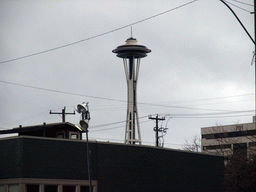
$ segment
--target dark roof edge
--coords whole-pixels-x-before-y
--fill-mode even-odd
[[[204,152],[197,152],[182,150],[179,149],[163,148],[153,146],[145,145],[136,145],[130,144],[118,143],[106,142],[94,140],[89,140],[89,143],[96,143],[110,145],[118,145],[132,147],[136,147],[149,148],[161,150],[171,151],[187,153],[190,153],[198,155],[206,155],[211,156],[224,157],[221,155]],[[21,138],[27,138],[43,140],[52,140],[59,141],[76,142],[86,142],[86,140],[67,139],[57,138],[43,137],[29,136],[10,136],[12,137],[8,137],[0,138],[0,142],[2,140],[14,139]]]
[[[0,130],[0,134],[4,134],[19,133],[23,128],[23,130],[28,129],[32,129],[36,128],[41,129],[45,127],[45,128],[53,126],[66,125],[70,126],[79,130],[80,131],[85,132],[85,130],[83,130],[79,127],[74,124],[73,124],[69,122],[61,122],[57,123],[48,123],[50,124],[44,123],[39,125],[25,126],[17,127],[12,129]]]

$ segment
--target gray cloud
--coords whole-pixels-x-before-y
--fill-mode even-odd
[[[236,95],[244,95],[254,93],[254,66],[250,65],[254,46],[228,9],[219,2],[205,1],[199,1],[192,4],[133,26],[133,35],[139,42],[152,50],[148,57],[142,59],[138,84],[139,116],[145,116],[156,113],[176,115],[211,112],[206,110],[173,108],[169,106],[178,106],[222,110],[245,110],[254,109],[254,98],[250,95],[241,97],[230,97]],[[8,128],[16,127],[20,124],[29,125],[62,121],[58,115],[49,115],[49,109],[60,111],[66,105],[68,111],[73,111],[73,106],[83,101],[89,101],[92,117],[91,126],[124,121],[126,117],[126,103],[118,100],[126,100],[126,84],[122,60],[113,55],[112,50],[125,42],[130,35],[130,28],[126,28],[116,32],[61,49],[0,65],[1,80],[33,86],[79,94],[114,99],[115,101],[65,94],[34,89],[0,83],[1,93],[1,128]],[[20,2],[12,1],[2,1],[0,10],[1,26],[0,53],[2,61],[19,57],[50,49],[94,36],[115,29],[175,7],[189,1],[182,1],[79,1],[24,1]],[[234,123],[238,120],[242,122],[251,122],[251,116],[243,116],[224,118],[176,118],[172,117],[168,122],[169,130],[164,142],[174,144],[181,144],[192,135],[200,133],[200,128],[206,126],[212,126],[217,123],[228,124]],[[92,128],[90,135],[92,139],[102,138],[108,140],[114,139],[119,140],[124,140],[124,122],[119,128],[96,132],[101,128]],[[142,138],[144,142],[149,141],[154,143],[153,121],[141,123]],[[249,31],[253,34],[253,15],[238,9],[234,9]],[[80,116],[67,116],[66,120],[77,124]],[[160,104],[165,106],[144,105],[144,103]],[[119,125],[101,127],[103,128],[114,128]],[[142,122],[148,119],[144,118]]]

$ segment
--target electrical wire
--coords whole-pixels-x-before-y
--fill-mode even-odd
[[[216,102],[210,103],[212,102],[207,103],[195,104],[188,105],[190,106],[201,105],[199,106],[203,105],[201,106],[212,105],[217,105],[215,104],[219,105],[225,103],[225,104],[230,103],[246,102],[250,101],[254,101],[254,98],[250,98],[252,99],[246,99],[240,100],[240,99],[236,101],[222,101]]]
[[[179,106],[167,105],[156,104],[148,103],[138,102],[138,104],[142,104],[146,105],[155,106],[165,107],[174,108],[183,109],[198,110],[214,111],[229,112],[240,112],[238,111],[227,110],[215,109],[208,109],[204,108],[190,107]]]
[[[98,125],[90,126],[90,128],[93,128],[107,126],[117,124],[124,123],[127,121],[125,120],[123,121],[122,121],[111,123]],[[148,116],[143,116],[141,117],[138,118],[141,119],[146,117]]]
[[[46,114],[50,113],[49,112],[49,110],[45,111],[44,111],[28,116],[24,117],[20,119],[16,119],[10,123],[9,123],[6,125],[4,126],[10,126],[14,124],[19,123],[19,122],[28,120],[32,118],[35,119],[33,118]],[[2,129],[6,129],[8,128],[4,128]],[[58,109],[57,107],[56,109]]]
[[[235,7],[240,9],[249,13],[251,13],[251,11],[245,9],[236,5],[225,0],[225,2]]]
[[[125,126],[117,126],[119,127],[114,127],[108,128],[97,130],[90,130],[90,132],[95,132],[106,131],[116,129],[122,128]]]
[[[248,114],[246,115],[240,115],[226,116],[204,116],[206,117],[200,116],[199,117],[193,116],[172,116],[172,118],[187,118],[185,119],[192,118],[198,118],[202,119],[202,118],[206,119],[211,118],[226,118],[237,117],[248,116],[252,116],[255,114]]]
[[[203,98],[197,99],[181,100],[177,101],[179,102],[183,102],[181,103],[190,102],[194,102],[198,101],[201,102],[207,100],[205,101],[211,100],[215,100],[224,99],[238,97],[253,96],[254,96],[254,93],[249,93],[247,94],[234,95],[230,96],[219,97],[211,98]]]
[[[92,130],[89,132],[96,132],[109,130],[123,128],[124,126],[125,125],[121,126],[120,126],[108,128],[96,130]],[[140,124],[145,123],[150,121],[151,120],[148,120],[140,122]],[[125,122],[126,122],[126,121],[125,120]]]
[[[127,122],[125,121],[126,120],[122,121],[111,123],[98,125],[90,126],[90,128],[95,128],[107,126],[112,125],[123,123]]]
[[[71,43],[60,46],[46,50],[39,52],[23,56],[8,60],[2,61],[0,63],[1,64],[14,61],[19,60],[30,57],[42,54],[53,51],[67,47],[83,42],[100,37],[117,31],[134,25],[138,24],[143,22],[154,18],[170,12],[178,9],[193,3],[199,0],[194,0],[176,7],[172,8],[168,10],[152,16],[146,18],[121,27],[105,32],[88,38],[84,39]]]
[[[237,95],[222,97],[199,99],[182,100],[176,101],[161,102],[157,104],[167,105],[165,104],[170,103],[181,105],[182,105],[186,104],[186,107],[195,106],[201,106],[217,104],[228,103],[238,102],[242,102],[247,101],[254,100],[254,97],[251,99],[246,99],[240,100],[240,97],[243,97],[254,96],[254,92],[250,94],[247,94]],[[236,98],[239,97],[239,101],[226,101],[226,99],[235,98]],[[212,102],[209,103],[208,101],[214,100],[222,100],[220,99],[225,99],[224,101]],[[143,108],[143,106],[139,107],[142,108]],[[189,106],[188,104],[185,103],[189,103]],[[203,101],[207,101],[208,102],[206,102]],[[203,103],[201,102],[205,102],[204,103]]]
[[[252,116],[252,114],[244,115],[227,116],[209,116],[205,117],[201,116],[197,117],[198,116],[194,116],[194,114],[191,114],[191,116],[184,116],[181,114],[177,116],[173,115],[170,115],[170,117],[168,120],[169,121],[170,118],[223,118],[232,117],[250,116]],[[92,132],[105,131],[115,129],[123,128],[124,125],[115,127],[107,128],[103,129],[95,130],[94,129],[101,128],[102,126],[102,125],[98,125],[96,126],[90,126],[90,128],[93,128],[93,130],[89,131]],[[119,122],[116,122],[107,124],[103,124],[104,127],[105,126],[112,125],[121,123],[125,123],[127,121],[123,121]],[[151,122],[151,120],[148,120],[140,122],[140,124],[148,122]],[[147,116],[142,116],[144,117],[140,117],[140,118],[144,118]]]
[[[251,113],[255,111],[256,110],[245,110],[243,111],[233,111],[227,112],[211,113],[194,113],[190,114],[192,113],[186,114],[164,114],[158,113],[158,115],[160,115],[165,116],[163,115],[174,117],[172,118],[181,117],[196,117],[200,116],[198,117],[205,116],[217,116],[230,115],[244,113]]]
[[[224,4],[225,4],[228,8],[233,14],[236,18],[237,20],[240,24],[246,33],[252,41],[255,45],[255,42],[253,38],[252,38],[250,34],[244,26],[242,22],[240,20],[236,14],[229,6],[224,0],[219,0]]]
[[[9,82],[1,80],[0,81],[2,83],[10,84],[14,85],[24,87],[35,89],[47,91],[58,93],[72,95],[85,97],[97,99],[106,100],[113,101],[126,102],[128,101],[122,100],[114,99],[102,97],[93,96],[81,94],[74,93],[63,91],[62,91],[51,89],[39,87],[26,85],[22,84]]]
[[[72,93],[64,91],[60,91],[51,89],[38,87],[34,86],[32,86],[16,83],[9,82],[1,80],[0,81],[2,83],[4,83],[18,86],[30,88],[46,91],[49,91],[57,93],[72,95],[85,97],[97,99],[112,101],[123,102],[128,102],[125,100],[113,99],[104,97],[94,96],[86,95],[82,94]],[[216,109],[208,109],[204,108],[190,107],[179,106],[169,105],[155,104],[151,103],[139,102],[137,103],[140,104],[151,106],[165,107],[172,108],[184,109],[197,110],[215,111],[226,112],[241,112],[239,111],[226,110]]]
[[[166,129],[169,121],[169,120],[173,117],[169,117],[166,123],[165,127]]]
[[[182,114],[181,116],[207,116],[218,115],[227,115],[232,114],[247,113],[251,113],[255,111],[256,110],[246,110],[242,111],[231,111],[227,112],[211,113],[200,113],[186,114]],[[176,115],[179,117],[180,115]],[[173,116],[172,114],[171,116]]]
[[[236,0],[232,0],[232,1],[240,3],[245,5],[252,6],[253,8],[254,5],[246,3]]]

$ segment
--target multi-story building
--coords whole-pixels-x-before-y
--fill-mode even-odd
[[[190,192],[218,192],[223,190],[223,156],[201,153],[188,152],[184,151],[139,145],[121,144],[106,142],[88,141],[82,140],[81,135],[84,131],[70,123],[66,123],[44,124],[35,126],[23,127],[0,131],[0,134],[18,133],[18,136],[0,138],[0,192],[88,192],[91,186],[92,192],[109,192],[120,191],[124,192],[137,191],[143,192],[156,191],[167,192],[171,191]]]
[[[202,150],[205,152],[210,152],[219,154],[224,155],[225,159],[227,160],[231,159],[229,157],[234,156],[234,155],[244,160],[251,159],[255,156],[256,152],[256,118],[253,116],[253,123],[238,124],[219,126],[207,127],[201,128],[201,140]]]

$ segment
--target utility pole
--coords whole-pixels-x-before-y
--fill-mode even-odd
[[[61,114],[62,116],[62,122],[65,122],[65,115],[75,115],[75,111],[72,113],[67,113],[65,112],[66,108],[66,107],[63,108],[61,113],[59,112],[52,112],[51,109],[49,114]]]
[[[156,120],[156,128],[155,126],[154,130],[156,133],[156,137],[155,135],[156,139],[156,147],[160,146],[159,145],[159,138],[158,134],[159,132],[158,121],[164,121],[165,119],[165,117],[161,118],[160,119],[157,113],[156,117],[152,117],[150,114],[149,119]]]
[[[254,58],[255,72],[255,117],[256,115],[256,44],[254,43],[255,48],[254,51]],[[254,17],[254,31],[255,35],[254,33],[255,37],[254,39],[256,42],[256,0],[254,0],[254,13],[253,11]],[[256,121],[255,123],[255,129],[256,127]]]

